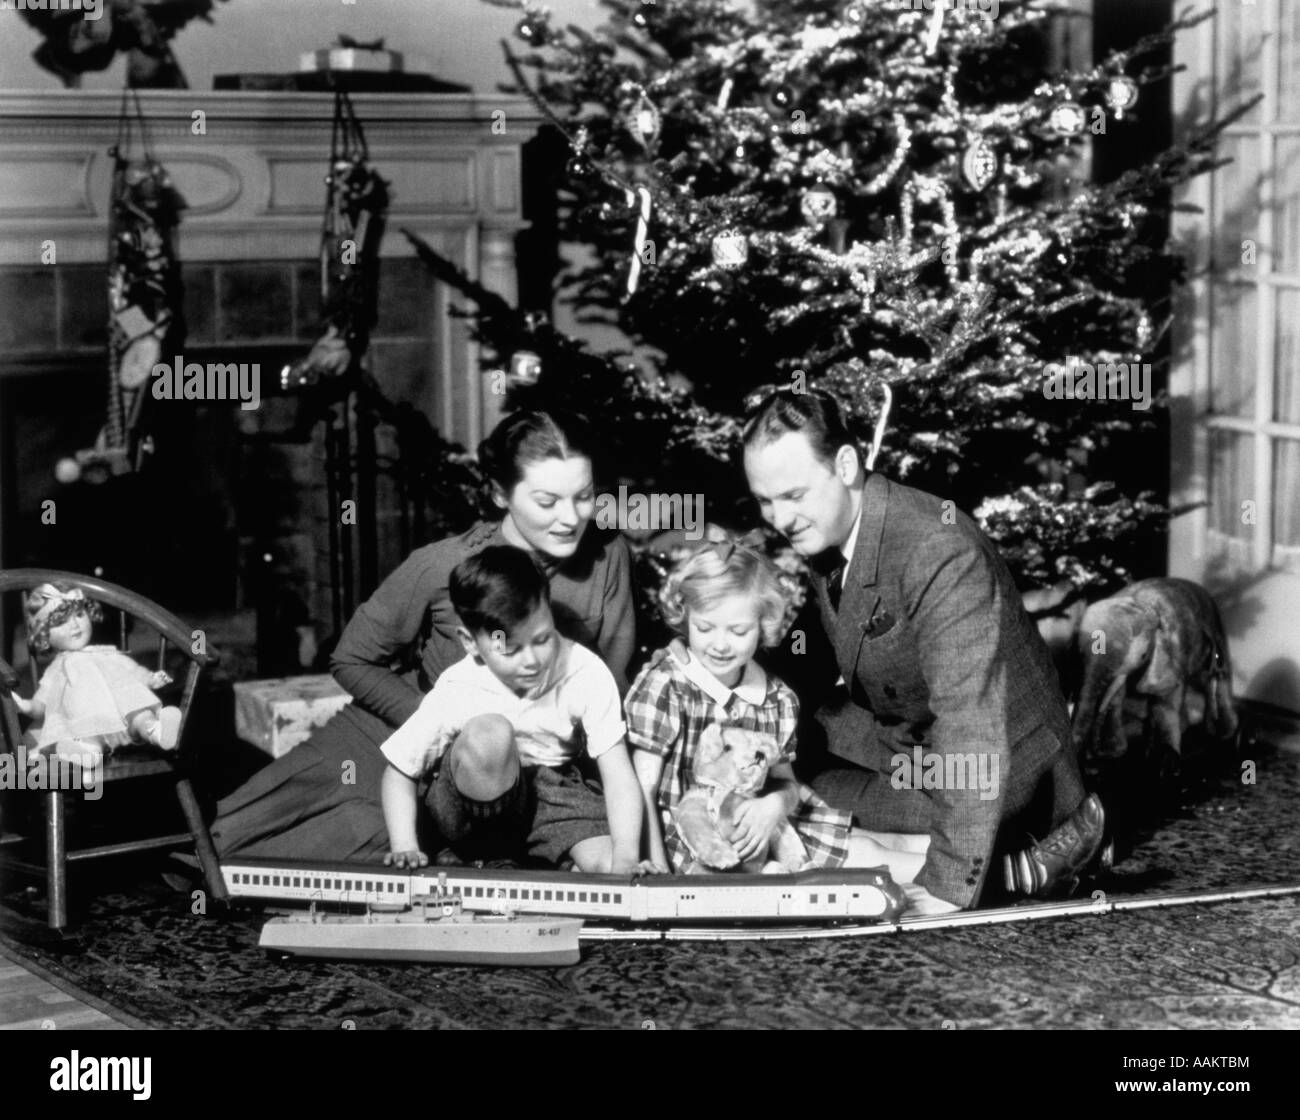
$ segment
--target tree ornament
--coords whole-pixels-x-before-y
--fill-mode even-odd
[[[1136,82],[1131,78],[1121,75],[1111,80],[1107,88],[1105,98],[1108,105],[1114,113],[1117,120],[1122,120],[1125,111],[1133,106],[1138,99],[1139,89]]]
[[[636,292],[644,259],[644,253],[648,236],[648,225],[651,214],[652,199],[649,189],[641,185],[636,190],[627,192],[627,203],[629,207],[639,202],[637,223],[634,240],[633,253],[629,269],[625,299],[629,298]]]
[[[631,22],[637,27],[643,30],[647,28],[650,24],[650,14],[655,8],[654,0],[643,0],[636,11],[631,15]]]
[[[728,229],[714,236],[712,243],[712,256],[714,264],[720,267],[732,270],[742,267],[748,259],[748,240],[744,234],[734,229]]]
[[[1085,111],[1081,105],[1074,101],[1064,101],[1054,106],[1048,118],[1048,126],[1060,136],[1075,136],[1081,134],[1088,123]]]
[[[801,201],[801,212],[806,222],[813,227],[820,227],[838,213],[838,202],[833,192],[824,185],[819,184],[805,192]]]
[[[990,185],[997,176],[999,168],[999,160],[993,145],[986,137],[981,136],[974,139],[964,153],[961,166],[963,174],[968,184],[976,191],[982,191]]]
[[[796,99],[796,91],[791,85],[783,83],[774,87],[769,91],[768,100],[772,108],[783,113],[788,111],[793,105]]]
[[[575,150],[566,165],[566,173],[570,179],[579,180],[589,177],[595,170],[594,165],[585,152]]]
[[[846,22],[856,27],[862,27],[867,21],[870,7],[866,0],[850,0],[843,10],[843,17]]]
[[[1052,232],[1046,235],[1047,246],[1043,254],[1043,259],[1062,270],[1068,272],[1074,265],[1074,255],[1072,246],[1056,232]]]
[[[629,113],[627,127],[640,144],[648,151],[658,137],[661,129],[661,117],[657,108],[643,92]]]
[[[530,45],[536,47],[544,45],[547,39],[547,29],[544,22],[531,16],[525,16],[516,26],[515,35]]]
[[[511,357],[509,381],[512,386],[531,386],[536,385],[540,378],[543,367],[542,360],[539,355],[531,351],[517,351]]]

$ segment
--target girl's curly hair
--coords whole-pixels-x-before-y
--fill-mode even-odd
[[[678,562],[669,573],[659,594],[661,610],[667,625],[685,637],[690,610],[706,608],[723,597],[734,594],[753,594],[758,600],[762,645],[771,648],[780,643],[793,618],[793,605],[787,582],[771,560],[752,546],[733,540],[709,542]]]

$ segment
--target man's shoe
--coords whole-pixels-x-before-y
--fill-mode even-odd
[[[1012,893],[1038,897],[1046,897],[1070,893],[1077,887],[1080,875],[1101,851],[1104,838],[1105,816],[1101,800],[1094,794],[1089,794],[1071,816],[1041,842],[1036,841],[1028,848],[1004,857],[1004,877],[1007,889]]]

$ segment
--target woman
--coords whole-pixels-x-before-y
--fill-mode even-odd
[[[343,634],[332,658],[332,672],[354,699],[307,740],[270,765],[221,802],[211,831],[220,856],[358,861],[380,857],[388,850],[379,787],[386,763],[378,747],[411,715],[443,670],[463,656],[447,591],[450,572],[459,561],[491,545],[507,544],[528,551],[548,577],[556,622],[565,635],[599,652],[624,693],[634,638],[630,556],[622,537],[602,535],[590,524],[594,503],[591,439],[586,425],[574,416],[523,411],[505,418],[480,445],[479,460],[503,516],[415,551],[356,612]]]

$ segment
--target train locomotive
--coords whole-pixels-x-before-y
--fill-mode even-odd
[[[446,867],[399,870],[371,864],[244,859],[222,864],[223,879],[232,899],[282,901],[395,911],[407,910],[447,889],[458,893],[465,911],[537,913],[612,923],[653,924],[724,923],[851,923],[896,921],[906,905],[903,893],[884,868],[815,869],[791,874],[722,874],[638,877],[535,870]]]

